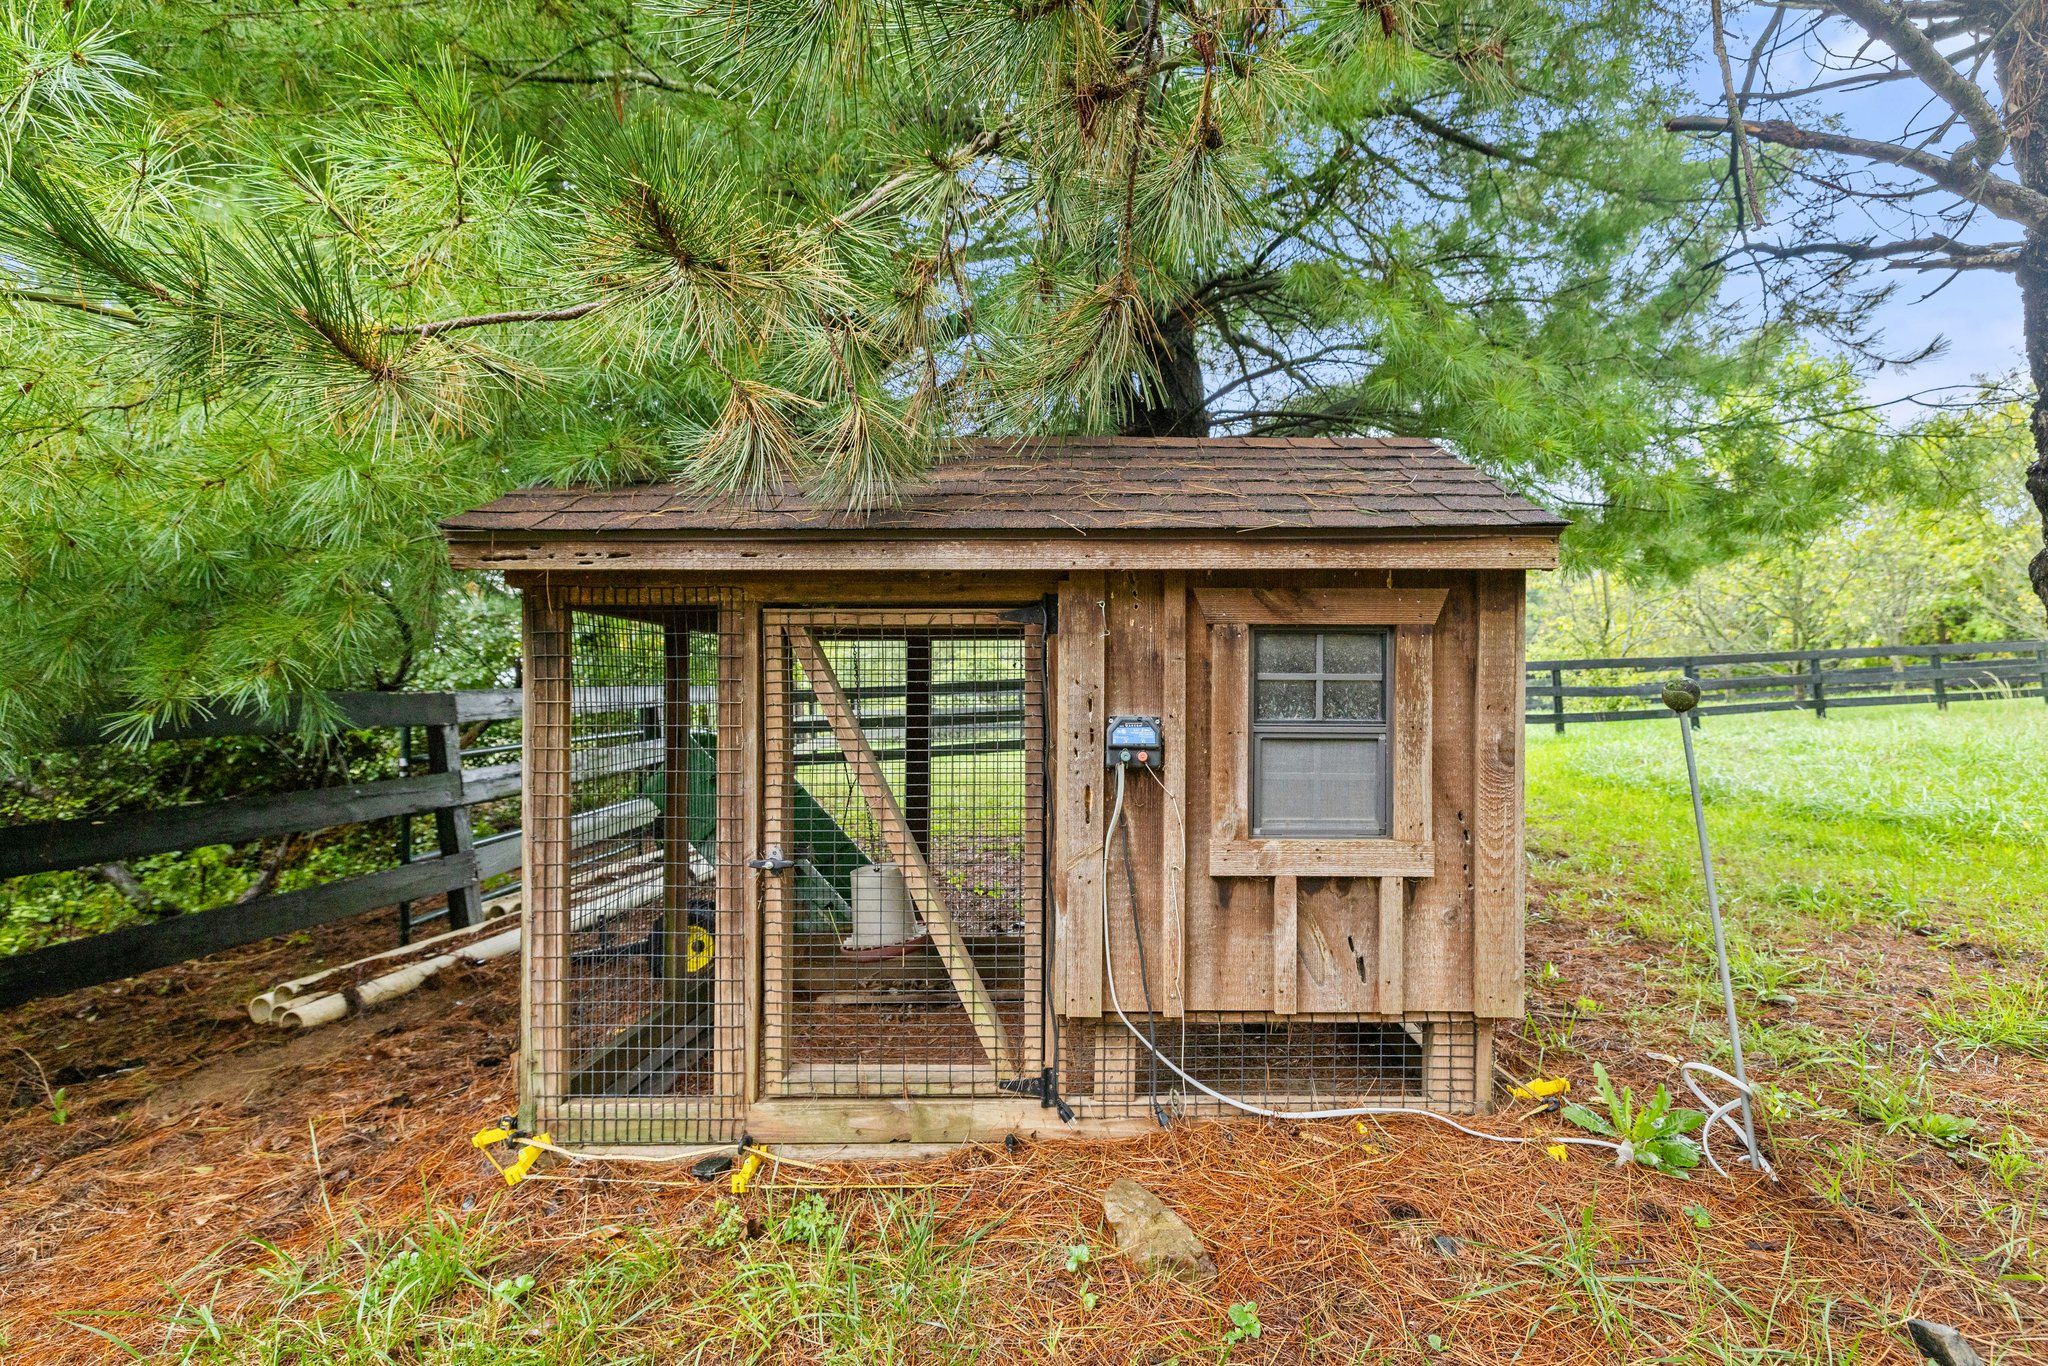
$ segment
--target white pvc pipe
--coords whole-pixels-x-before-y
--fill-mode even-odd
[[[406,948],[375,955],[284,986],[251,1002],[251,1017],[289,1029],[307,1029],[331,1023],[414,990],[450,965],[459,962],[478,964],[517,953],[523,930],[519,923],[490,937],[407,964],[362,981],[351,990],[313,994],[302,991],[290,998],[276,995],[289,987],[321,982],[343,972],[459,936],[465,936],[519,917],[500,917],[484,925],[451,932]],[[581,931],[611,915],[642,908],[661,899],[665,884],[663,871],[657,868],[612,885],[602,895],[574,908],[569,925],[572,931]],[[272,996],[270,1015],[257,1018],[257,1003]]]
[[[350,991],[328,993],[292,1004],[278,1014],[275,1022],[287,1029],[305,1029],[332,1022],[414,990],[447,967],[459,962],[479,964],[519,952],[522,930],[516,927],[459,949],[405,965],[387,973],[363,981]]]
[[[283,983],[252,998],[248,1005],[248,1014],[254,1023],[272,1023],[296,1001],[318,994],[320,985],[334,977],[383,960],[416,956],[450,940],[466,939],[500,930],[517,919],[518,898],[497,898],[485,903],[487,918],[478,924],[453,930],[413,943],[367,956]],[[489,915],[495,909],[499,914]]]

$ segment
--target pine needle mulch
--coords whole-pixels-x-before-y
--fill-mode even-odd
[[[1367,1125],[1192,1124],[1132,1142],[973,1147],[924,1163],[782,1171],[740,1205],[763,1217],[815,1187],[856,1229],[872,1224],[890,1186],[931,1207],[972,1266],[971,1343],[930,1341],[928,1354],[975,1345],[988,1358],[1114,1362],[1215,1357],[1231,1304],[1256,1303],[1261,1337],[1236,1345],[1234,1361],[1420,1359],[1475,1363],[1751,1359],[1914,1362],[1897,1325],[1911,1315],[1955,1324],[1998,1361],[2048,1360],[2048,1312],[2026,1306],[2037,1287],[2005,1287],[1967,1175],[1948,1157],[1901,1148],[1888,1200],[1821,1199],[1803,1158],[1825,1139],[1815,1131],[1774,1134],[1786,1180],[1676,1181],[1611,1168],[1583,1151],[1561,1165],[1538,1148],[1484,1144],[1418,1118]],[[216,1294],[216,1313],[260,1312],[260,1281],[228,1273],[269,1256],[259,1244],[306,1252],[365,1228],[396,1228],[429,1206],[491,1223],[500,1257],[546,1275],[604,1253],[621,1228],[648,1228],[683,1249],[683,1275],[729,1276],[736,1251],[704,1249],[698,1236],[724,1192],[670,1168],[574,1166],[506,1191],[467,1139],[511,1106],[516,979],[512,962],[452,971],[389,1008],[294,1038],[250,1025],[239,1013],[248,994],[322,956],[330,961],[379,946],[369,930],[342,928],[295,952],[270,945],[29,1008],[10,1018],[15,1107],[0,1125],[0,1321],[9,1360],[63,1363],[109,1359],[116,1349],[81,1325],[96,1324],[152,1351],[174,1352],[179,1331],[159,1320],[181,1296]],[[1136,1277],[1111,1252],[1098,1195],[1118,1175],[1136,1178],[1185,1216],[1216,1258],[1220,1277],[1202,1290]],[[1602,1035],[1593,1021],[1574,1042],[1638,1087],[1670,1076],[1632,1041]],[[27,1051],[66,1095],[71,1118],[58,1125]],[[1550,1132],[1557,1121],[1497,1116],[1487,1123],[1502,1132]],[[802,1332],[793,1330],[768,1359],[811,1360]],[[1066,1249],[1082,1242],[1096,1254],[1083,1276],[1066,1270]]]

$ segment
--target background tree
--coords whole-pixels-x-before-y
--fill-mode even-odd
[[[339,4],[228,12],[189,2],[94,6],[35,0],[12,10],[1,55],[0,362],[7,370],[1,549],[12,585],[0,616],[0,738],[18,740],[87,705],[126,704],[141,725],[218,694],[267,707],[306,687],[410,682],[454,599],[433,519],[523,482],[669,478],[746,496],[788,486],[854,508],[885,498],[954,437],[1076,431],[1418,434],[1434,437],[1580,518],[1575,553],[1671,573],[1826,516],[1883,458],[1845,369],[1794,352],[1790,326],[1756,331],[1715,301],[1733,210],[1706,197],[1711,176],[1662,125],[1690,35],[1651,0],[1308,3],[1057,0],[1042,5],[681,0],[665,5]]]
[[[1675,584],[1594,569],[1539,578],[1532,585],[1532,651],[1559,658],[1711,653],[2030,638],[2040,629],[2027,577],[2036,514],[2019,477],[2033,455],[2029,412],[2023,405],[1987,403],[1982,409],[1928,419],[1892,443],[1888,480],[1862,497],[1833,523],[1807,535],[1765,543]]]
[[[1750,231],[1737,251],[1765,271],[1765,298],[1798,314],[1818,298],[1837,319],[1845,284],[1881,293],[1862,273],[1870,268],[1924,272],[1995,271],[2015,276],[2023,318],[2035,453],[2024,482],[2048,537],[2048,0],[1785,0],[1729,5],[1730,23],[1748,22],[1754,37],[1737,71],[1719,27],[1722,5],[1716,0],[1714,16],[1725,89],[1720,111],[1672,120],[1673,130],[1727,137],[1730,180]],[[1775,228],[1762,223],[1760,183],[1790,181],[1799,211]],[[2048,546],[2030,562],[2033,591],[2048,605]],[[1852,102],[1860,125],[1883,119],[1886,127],[1849,129],[1841,113]],[[1864,94],[1889,91],[1879,113]]]

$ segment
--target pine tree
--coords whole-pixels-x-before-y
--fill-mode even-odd
[[[1852,379],[1722,309],[1715,284],[1733,213],[1709,203],[1711,175],[1663,125],[1688,35],[1651,1],[1417,0],[1167,3],[1162,0],[682,0],[590,8],[435,0],[226,12],[199,4],[29,2],[13,11],[0,53],[1,360],[8,372],[1,551],[15,585],[0,620],[0,739],[22,741],[82,706],[123,705],[141,726],[211,696],[270,706],[307,687],[401,685],[431,644],[452,584],[433,519],[522,483],[672,479],[749,497],[786,486],[852,509],[887,500],[955,438],[1088,431],[1430,435],[1577,517],[1576,554],[1670,573],[1820,516],[1877,457],[1880,433],[1851,417]]]

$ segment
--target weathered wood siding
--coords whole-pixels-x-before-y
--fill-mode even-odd
[[[1144,940],[1143,976],[1120,837],[1109,872],[1110,914],[1106,947],[1126,1010],[1142,1005],[1142,981],[1149,976],[1153,1009],[1294,1014],[1467,1012],[1498,1019],[1521,1011],[1522,909],[1522,572],[1516,569],[1294,574],[1286,581],[1217,572],[1079,574],[1061,589],[1055,697],[1060,754],[1055,756],[1062,978],[1055,999],[1069,1016],[1092,1017],[1107,1011],[1101,914],[1102,842],[1114,780],[1101,766],[1101,721],[1113,714],[1157,714],[1166,721],[1167,767],[1160,780],[1135,771],[1127,783],[1128,853]],[[1212,659],[1212,634],[1193,589],[1280,587],[1291,589],[1440,589],[1446,596],[1435,624],[1402,632],[1394,645],[1395,690],[1414,690],[1425,676],[1429,707],[1394,716],[1395,782],[1428,788],[1424,800],[1396,812],[1393,840],[1423,841],[1434,857],[1431,876],[1326,876],[1310,859],[1290,870],[1284,849],[1256,876],[1210,876],[1210,845],[1239,837],[1232,808],[1241,795],[1217,792],[1219,746],[1242,750],[1249,721],[1213,685],[1217,670],[1246,670],[1249,635],[1229,627],[1214,634],[1225,655]]]

